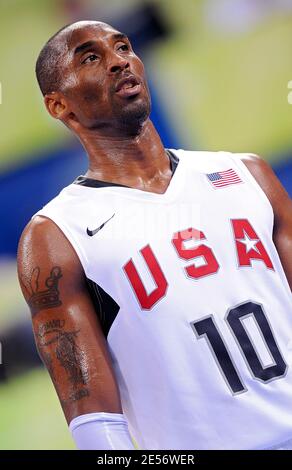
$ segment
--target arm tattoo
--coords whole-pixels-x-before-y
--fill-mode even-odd
[[[72,332],[65,332],[60,334],[57,339],[56,356],[61,365],[66,371],[70,381],[73,385],[80,384],[86,384],[88,381],[88,372],[87,368],[85,355],[83,351],[76,345],[75,339],[79,331],[74,331]]]
[[[53,319],[40,326],[37,335],[43,358],[51,375],[53,382],[56,383],[53,366],[52,355],[42,349],[51,345],[55,357],[60,365],[66,372],[70,384],[69,399],[61,399],[63,404],[78,400],[89,395],[89,390],[83,387],[89,380],[89,373],[85,353],[76,343],[77,336],[80,330],[72,331],[64,331],[65,320]]]
[[[22,282],[25,288],[29,295],[28,302],[33,316],[37,314],[41,310],[51,308],[58,307],[62,305],[60,298],[60,294],[58,288],[58,284],[60,279],[63,275],[59,266],[52,267],[49,277],[45,280],[46,290],[40,290],[39,285],[40,268],[38,266],[33,269],[30,279],[28,279],[24,276],[22,276]]]

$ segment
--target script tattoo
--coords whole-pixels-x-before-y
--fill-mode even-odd
[[[39,326],[38,335],[42,338],[44,338],[45,334],[49,332],[56,331],[58,332],[61,329],[65,326],[65,320],[55,319],[53,319]]]
[[[64,331],[65,320],[53,319],[41,325],[40,325],[37,333],[38,341],[42,356],[54,383],[56,383],[55,372],[53,365],[56,361],[65,370],[70,383],[70,387],[68,399],[61,399],[62,403],[66,404],[70,402],[79,400],[89,395],[89,390],[80,386],[86,385],[89,380],[89,373],[85,354],[82,350],[76,343],[77,336],[80,330],[72,331]],[[50,346],[50,353],[48,353],[48,346]]]
[[[45,281],[45,286],[48,288],[44,290],[40,290],[39,283],[40,269],[38,266],[33,269],[30,279],[29,279],[22,275],[22,282],[25,288],[29,295],[28,302],[33,316],[37,314],[41,310],[51,308],[58,307],[63,304],[60,299],[60,294],[58,289],[58,285],[59,281],[62,276],[61,268],[58,266],[52,267],[49,277],[47,277]]]

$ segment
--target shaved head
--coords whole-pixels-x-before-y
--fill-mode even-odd
[[[36,64],[36,75],[39,86],[43,95],[45,95],[54,91],[62,91],[62,83],[64,78],[62,66],[65,55],[68,51],[68,47],[73,33],[77,30],[81,29],[87,26],[98,26],[111,28],[111,26],[99,21],[79,21],[64,26],[53,35],[45,44],[39,54]]]

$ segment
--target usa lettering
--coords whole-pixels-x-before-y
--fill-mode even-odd
[[[187,261],[194,260],[193,264],[189,264],[183,267],[186,276],[191,279],[198,280],[203,277],[215,274],[220,270],[220,265],[213,250],[209,245],[205,233],[195,228],[190,228],[176,232],[171,241],[179,259]],[[156,287],[149,293],[146,288],[132,258],[124,265],[123,269],[134,291],[142,309],[149,310],[165,295],[168,287],[168,282],[159,262],[150,245],[148,245],[139,250],[147,266]],[[252,226],[250,222],[246,219],[232,219],[231,221],[235,246],[237,255],[238,268],[252,267],[252,261],[263,262],[266,268],[274,270],[272,262],[261,240]],[[196,246],[189,247],[190,241],[193,245],[196,241]]]

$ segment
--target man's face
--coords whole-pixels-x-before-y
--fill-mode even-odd
[[[135,54],[127,37],[104,23],[92,22],[75,24],[66,35],[67,52],[64,56],[62,72],[64,72],[62,92],[69,102],[70,107],[80,123],[87,128],[117,127],[130,129],[142,123],[149,116],[151,105],[148,87],[146,82],[143,63]]]

